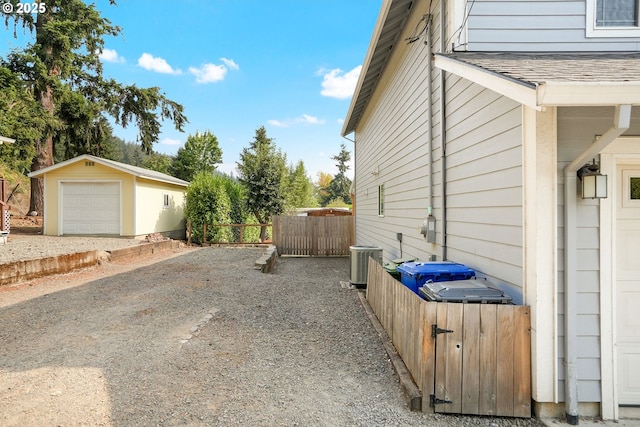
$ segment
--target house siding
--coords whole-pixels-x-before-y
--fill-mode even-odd
[[[601,402],[600,347],[600,303],[599,200],[578,200],[577,206],[578,266],[578,355],[578,392],[581,402]],[[564,400],[564,241],[564,180],[563,171],[566,166],[592,143],[597,136],[601,135],[612,126],[614,107],[570,108],[558,108],[558,251],[558,323],[559,327],[558,344],[559,394],[560,400]],[[640,135],[640,112],[635,107],[632,111],[632,127],[624,135]],[[578,192],[576,188],[568,190]]]
[[[356,181],[356,244],[382,246],[384,260],[399,258],[442,259],[442,167],[440,70],[433,70],[431,94],[427,80],[428,52],[423,43],[398,44],[356,131],[355,167]],[[511,294],[518,303],[522,303],[523,269],[522,108],[518,103],[456,76],[446,75],[447,201],[447,259],[467,264]],[[430,204],[430,175],[433,180],[432,211],[436,221],[436,244],[428,243],[418,230],[428,215]],[[405,28],[414,29],[424,6],[418,2]],[[384,217],[378,215],[378,185],[384,185],[385,201]],[[435,4],[432,34],[439,34],[439,7]],[[429,136],[428,102],[431,102],[433,135]],[[430,141],[433,149],[433,164],[429,163]],[[397,233],[402,233],[402,244],[397,239]],[[404,40],[408,35],[403,34],[399,40]]]
[[[437,246],[427,243],[418,230],[427,215],[429,196],[429,174],[428,83],[424,77],[430,64],[427,47],[422,43],[408,44],[403,40],[411,34],[403,34],[377,87],[356,131],[355,148],[356,214],[356,244],[361,245],[374,245],[382,248],[385,261],[403,256],[426,260],[431,253],[437,253]],[[384,216],[378,216],[378,188],[384,184]],[[406,28],[413,29],[420,18],[419,7],[415,7]],[[401,245],[397,238],[397,233],[403,233]]]
[[[466,51],[551,51],[560,52],[611,51],[637,51],[640,47],[640,37],[619,38],[609,37],[586,37],[587,2],[592,0],[520,1],[477,0],[473,2],[467,2],[468,20],[467,44]],[[457,49],[466,50],[462,46]]]
[[[447,258],[468,265],[482,276],[488,276],[495,283],[511,294],[518,303],[522,303],[523,269],[523,258],[522,111],[521,105],[490,90],[450,74],[447,78],[446,112],[447,134],[446,184],[447,204]]]

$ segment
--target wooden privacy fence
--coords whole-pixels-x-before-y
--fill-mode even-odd
[[[349,255],[349,248],[354,242],[353,216],[274,216],[272,220],[273,226],[273,244],[277,247],[278,255],[340,256]]]
[[[370,258],[368,270],[367,299],[422,392],[422,411],[433,412],[517,417],[531,417],[531,409],[530,307],[501,304],[443,303],[425,301],[390,275],[377,263]]]

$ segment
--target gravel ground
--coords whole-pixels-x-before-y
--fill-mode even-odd
[[[346,289],[340,282],[349,279],[349,258],[280,258],[272,274],[263,274],[252,267],[261,250],[257,249],[210,248],[175,253],[169,258],[145,265],[121,267],[105,265],[83,273],[73,273],[0,289],[0,419],[0,426],[40,425],[179,426],[540,426],[537,420],[423,414],[409,411],[397,378],[378,337],[358,300],[357,290]]]
[[[42,258],[77,252],[83,252],[93,250],[112,250],[140,244],[141,240],[125,238],[91,237],[84,237],[66,236],[62,237],[54,236],[10,234],[5,246],[0,240],[0,264],[8,263],[21,260]]]

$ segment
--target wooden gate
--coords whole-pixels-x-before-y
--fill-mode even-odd
[[[332,256],[344,256],[349,255],[349,247],[353,245],[354,237],[353,216],[274,216],[272,220],[273,226],[273,242],[277,249],[279,255],[300,255],[315,256],[319,255]]]
[[[422,393],[422,410],[426,412],[438,412],[477,415],[531,417],[530,311],[530,307],[517,305],[441,303],[425,301],[404,285],[391,277],[379,264],[370,260],[368,272],[367,299]]]
[[[429,404],[435,412],[522,417],[531,417],[531,409],[529,308],[521,306],[486,304],[450,304],[436,303],[435,317],[426,340],[427,346],[435,353],[434,378],[424,383],[424,396],[429,395]]]

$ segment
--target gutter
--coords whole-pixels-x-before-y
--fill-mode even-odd
[[[564,233],[565,245],[564,256],[565,328],[564,344],[565,348],[565,409],[567,422],[572,425],[578,425],[579,417],[577,389],[578,378],[577,371],[577,331],[578,327],[577,308],[578,285],[577,236],[577,198],[575,194],[575,189],[577,185],[577,170],[607,147],[629,128],[631,116],[631,105],[624,104],[615,106],[614,122],[611,128],[607,131],[569,164],[564,170],[564,218],[565,222]]]

